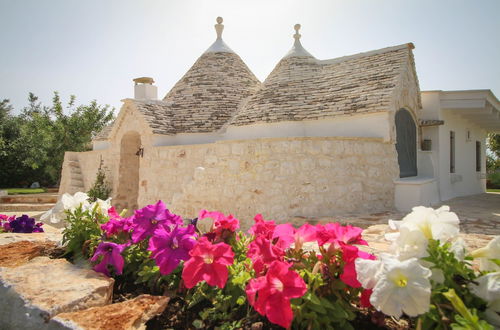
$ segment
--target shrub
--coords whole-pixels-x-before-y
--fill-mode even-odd
[[[92,187],[87,193],[90,198],[90,202],[95,202],[97,199],[106,200],[110,197],[112,189],[109,187],[109,183],[107,182],[105,172],[101,165],[97,172],[95,181]]]

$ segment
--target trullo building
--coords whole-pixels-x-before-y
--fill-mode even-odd
[[[66,152],[59,193],[89,190],[102,163],[113,189],[113,202],[119,208],[133,209],[161,199],[175,212],[186,217],[195,217],[201,208],[236,214],[241,220],[250,221],[257,212],[281,222],[296,217],[316,218],[356,211],[367,212],[395,208],[406,210],[415,205],[430,205],[452,197],[485,192],[485,140],[487,132],[500,130],[499,102],[490,90],[420,92],[411,43],[328,60],[318,60],[301,46],[300,25],[296,24],[293,47],[279,62],[264,82],[260,82],[242,60],[222,39],[222,19],[218,17],[216,27],[217,39],[199,58],[189,70],[162,99],[157,99],[157,89],[152,78],[135,78],[135,96],[124,100],[116,121],[94,139],[92,152]]]

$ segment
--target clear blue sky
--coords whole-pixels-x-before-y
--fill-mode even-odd
[[[93,99],[120,108],[122,98],[133,97],[133,77],[150,76],[155,79],[162,98],[215,39],[214,23],[217,16],[224,17],[224,40],[246,63],[262,82],[292,45],[293,25],[301,22],[302,45],[318,59],[333,58],[410,42],[414,43],[417,72],[422,90],[491,89],[500,99],[500,0],[449,1],[429,0],[309,0],[305,1],[279,0],[84,0],[0,0],[0,99],[9,98],[17,110],[26,105],[27,92],[33,92],[48,104],[54,91],[59,91],[65,101],[74,93],[79,103],[86,103]]]

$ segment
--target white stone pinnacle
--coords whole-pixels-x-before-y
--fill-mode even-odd
[[[222,33],[224,29],[224,25],[222,24],[223,20],[223,18],[221,17],[217,17],[216,22],[218,23],[214,25],[216,31],[217,37],[216,41],[205,51],[205,53],[214,52],[219,52],[234,53],[224,42],[222,39]]]
[[[301,25],[299,24],[295,24],[294,27],[295,33],[293,36],[294,40],[295,38],[294,44],[291,50],[286,54],[284,58],[293,57],[300,57],[302,56],[307,57],[312,57],[314,58],[309,52],[305,50],[300,41],[301,35],[299,32]]]

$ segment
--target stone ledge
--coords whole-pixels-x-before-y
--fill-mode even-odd
[[[169,297],[159,296],[142,295],[130,300],[101,307],[94,307],[81,311],[59,314],[51,320],[49,328],[54,329],[72,329],[105,330],[116,330],[145,329],[145,323],[153,317],[162,313],[166,307],[169,300]]]
[[[56,244],[52,242],[38,241],[33,242],[31,241],[21,241],[3,245],[0,248],[1,252],[0,257],[0,267],[17,267],[22,265],[37,257],[45,255],[50,250],[56,248]]]
[[[112,295],[114,280],[92,270],[80,268],[63,259],[51,259],[47,257],[38,257],[23,265],[14,268],[0,267],[0,329],[45,329],[51,317],[64,312],[72,312],[92,307],[106,305],[110,303]]]

